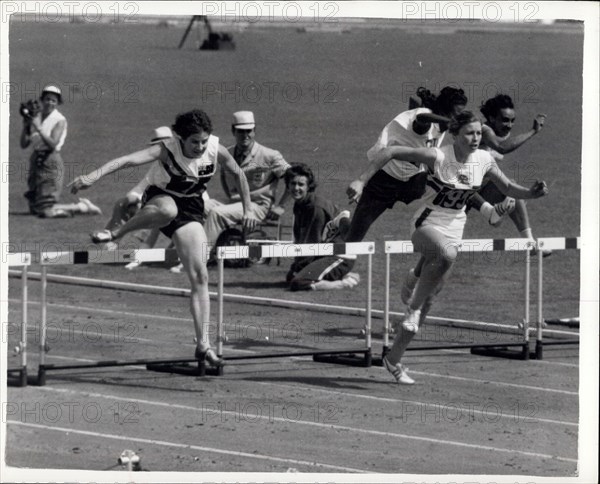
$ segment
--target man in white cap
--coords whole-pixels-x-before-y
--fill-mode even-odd
[[[20,144],[23,149],[32,146],[33,152],[30,158],[28,178],[28,189],[24,195],[28,200],[30,213],[37,215],[42,218],[60,218],[69,217],[77,213],[81,213],[93,215],[100,214],[101,210],[87,199],[81,197],[77,203],[62,204],[58,203],[62,191],[64,178],[64,165],[60,152],[67,135],[67,120],[55,107],[62,103],[62,93],[58,86],[50,84],[43,88],[40,96],[41,108],[40,113],[20,112],[23,116],[23,127],[20,140]]]
[[[253,214],[259,221],[263,221],[274,207],[278,183],[290,166],[283,157],[280,152],[264,146],[255,141],[255,119],[252,111],[238,111],[233,114],[232,133],[236,141],[235,145],[228,147],[228,150],[246,176],[249,185]],[[209,245],[214,246],[221,232],[225,229],[242,221],[243,210],[240,196],[237,192],[233,174],[221,169],[221,179],[224,191],[230,201],[226,205],[213,200],[213,206],[208,215],[205,226]],[[282,207],[277,207],[277,213],[282,214]],[[286,191],[280,200],[279,205],[286,195]]]

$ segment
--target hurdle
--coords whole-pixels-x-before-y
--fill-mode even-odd
[[[538,282],[537,305],[537,327],[536,336],[535,357],[540,360],[543,359],[543,346],[553,346],[575,344],[579,344],[579,338],[575,339],[567,339],[558,341],[544,342],[543,337],[545,322],[543,315],[543,257],[538,257]],[[549,249],[554,251],[559,250],[580,250],[580,238],[561,238],[555,237],[553,238],[541,238],[537,240],[538,247],[542,250]],[[577,324],[571,327],[579,327],[579,319],[577,319]]]
[[[93,264],[114,264],[132,262],[163,262],[167,260],[175,260],[177,253],[175,249],[133,249],[109,251],[99,249],[95,251],[45,251],[40,254],[41,274],[41,311],[40,330],[39,361],[37,384],[43,387],[46,383],[46,376],[49,371],[111,367],[146,365],[147,370],[163,371],[170,365],[185,365],[173,372],[189,375],[204,376],[207,372],[206,363],[195,358],[150,358],[115,360],[104,360],[84,363],[64,364],[46,364],[47,340],[46,332],[47,326],[47,267],[54,265]],[[194,362],[198,365],[189,365]]]
[[[21,298],[21,304],[22,312],[20,326],[20,341],[16,349],[20,357],[20,362],[18,367],[12,368],[7,368],[8,376],[17,374],[17,386],[22,387],[27,386],[27,328],[28,316],[27,312],[28,308],[28,268],[31,264],[31,253],[9,253],[7,256],[7,265],[10,267],[21,267],[21,285],[22,289]]]
[[[538,248],[547,248],[559,250],[569,248],[579,248],[579,238],[550,238],[538,239],[534,243],[529,239],[480,239],[462,240],[458,246],[459,252],[523,251],[525,251],[524,302],[524,317],[520,327],[522,331],[522,342],[500,342],[484,344],[478,343],[407,347],[407,350],[416,351],[446,349],[470,349],[472,354],[524,360],[533,359],[542,359],[542,337],[544,322],[542,315],[542,257],[538,255],[538,302],[537,307],[538,311],[535,331],[537,335],[535,352],[530,352],[530,290],[531,268],[531,250]],[[413,243],[409,241],[386,241],[384,250],[386,255],[385,263],[384,312],[383,344],[382,357],[390,350],[389,340],[390,328],[389,318],[390,286],[390,267],[392,254],[407,254],[414,253]],[[567,340],[557,342],[551,342],[545,344],[574,344],[573,340]],[[378,359],[374,364],[381,364]]]
[[[325,244],[283,244],[252,246],[225,246],[217,248],[218,271],[219,275],[217,297],[218,305],[217,328],[217,354],[227,362],[240,360],[305,356],[312,356],[314,361],[318,362],[367,367],[372,365],[371,336],[372,271],[372,257],[375,251],[375,245],[371,242],[355,242],[357,243]],[[251,258],[272,258],[277,257],[281,258],[323,256],[333,255],[367,255],[368,259],[364,326],[365,336],[364,347],[330,350],[318,350],[295,352],[264,353],[251,355],[233,356],[227,357],[223,355],[224,329],[224,261],[228,259]],[[219,374],[224,374],[221,366]]]

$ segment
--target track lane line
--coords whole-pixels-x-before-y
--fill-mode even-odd
[[[553,459],[567,462],[578,463],[577,459],[540,453],[516,450],[490,446],[475,444],[443,439],[437,439],[412,435],[368,429],[363,429],[347,426],[303,420],[294,420],[268,415],[270,416],[256,415],[257,420],[262,420],[275,421],[290,424],[303,425],[325,429],[347,431],[376,436],[410,440],[472,449],[487,450],[504,453],[513,454],[517,454],[526,457],[549,459]],[[39,387],[42,390],[59,393],[70,394],[80,394],[88,397],[109,399],[125,401],[170,408],[175,408],[197,412],[199,408],[187,405],[162,402],[144,399],[123,397],[118,395],[112,395],[89,392],[85,392],[63,389],[55,389],[47,387]],[[222,414],[234,416],[238,415],[235,411],[219,410]]]
[[[165,446],[197,451],[221,454],[232,456],[265,460],[311,467],[324,468],[345,472],[366,473],[372,473],[372,471],[328,464],[287,458],[283,458],[261,454],[257,454],[199,446],[192,444],[185,444],[160,440],[142,438],[81,430],[70,428],[58,427],[11,420],[7,420],[7,424],[74,434],[132,442],[154,445]]]

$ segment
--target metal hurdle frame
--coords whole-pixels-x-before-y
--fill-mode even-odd
[[[8,267],[22,267],[21,274],[21,284],[22,288],[21,301],[22,312],[21,325],[21,339],[17,348],[20,356],[20,366],[16,368],[6,368],[9,375],[14,374],[18,374],[17,386],[22,387],[27,386],[27,335],[28,313],[28,268],[31,264],[31,253],[8,253]]]
[[[568,339],[557,341],[543,342],[543,329],[545,326],[545,321],[543,315],[543,257],[538,256],[538,282],[537,305],[537,323],[535,354],[536,359],[543,360],[543,345],[552,346],[572,344],[579,344],[579,338],[575,339]],[[556,238],[543,238],[537,239],[537,244],[539,249],[564,250],[580,250],[580,237],[570,238],[554,237]]]
[[[375,252],[375,244],[371,242],[355,242],[357,243],[323,244],[283,244],[252,246],[225,246],[217,248],[218,271],[219,275],[217,298],[218,302],[217,333],[217,355],[227,361],[235,361],[249,359],[276,358],[299,356],[313,356],[313,361],[367,367],[372,365],[371,336],[372,272],[372,257]],[[223,330],[224,310],[224,260],[255,257],[288,258],[302,256],[307,257],[341,255],[367,255],[368,259],[364,329],[366,335],[363,349],[319,350],[296,352],[285,352],[225,357],[223,353],[224,334]],[[223,367],[219,367],[218,375],[223,375]],[[362,359],[356,357],[356,355],[363,355]]]
[[[535,249],[548,248],[552,249],[579,248],[579,238],[546,238],[535,241],[521,239],[474,239],[461,241],[459,245],[459,252],[523,251],[525,251],[524,314],[522,329],[523,341],[518,343],[458,344],[410,347],[406,348],[411,351],[445,349],[470,349],[472,354],[525,360],[532,359],[542,359],[542,337],[544,322],[542,315],[542,298],[543,256],[538,252],[538,281],[536,335],[536,347],[535,352],[530,352],[530,288],[531,266],[531,250]],[[409,241],[386,241],[385,246],[386,261],[385,268],[384,319],[382,358],[390,349],[389,340],[390,263],[391,254],[405,254],[414,253],[413,243]],[[567,341],[547,344],[572,344],[576,342],[568,339]],[[508,349],[511,347],[520,347],[520,350]]]
[[[205,362],[195,358],[179,358],[153,359],[147,358],[127,360],[103,360],[94,362],[57,365],[59,364],[47,364],[45,360],[45,354],[47,350],[46,339],[47,317],[47,267],[54,265],[93,264],[109,264],[135,262],[163,262],[169,260],[175,260],[177,253],[175,249],[136,249],[108,251],[100,249],[96,252],[90,251],[77,251],[73,252],[63,251],[46,251],[41,253],[40,261],[41,265],[41,312],[38,379],[37,384],[41,386],[45,385],[47,372],[60,370],[111,367],[145,365],[148,370],[164,372],[174,364],[187,365],[170,372],[199,376],[204,376],[207,370]],[[196,367],[189,364],[197,363]]]

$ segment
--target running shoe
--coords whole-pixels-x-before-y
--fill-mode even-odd
[[[415,334],[418,333],[421,314],[421,309],[413,309],[407,308],[406,315],[402,323],[402,327],[405,331],[410,332]]]
[[[515,209],[516,203],[515,199],[511,197],[506,197],[503,201],[495,205],[489,220],[489,224],[494,227],[498,227],[503,221],[505,216],[511,213]]]
[[[179,274],[183,272],[184,268],[182,263],[179,263],[179,264],[172,267],[168,270],[172,273]]]
[[[214,350],[212,348],[208,348],[206,351],[202,351],[198,346],[195,352],[195,356],[198,360],[207,362],[211,366],[216,367],[220,367],[226,365],[223,359],[218,357]]]
[[[401,299],[404,304],[408,304],[412,296],[415,287],[419,279],[414,273],[414,269],[410,269],[405,280],[400,293]]]
[[[408,368],[405,367],[400,363],[393,365],[388,361],[387,356],[384,356],[382,359],[383,365],[386,370],[391,373],[396,380],[398,384],[407,385],[411,385],[415,383],[415,380],[410,377],[407,373]]]
[[[103,229],[103,230],[96,231],[91,234],[91,240],[95,243],[105,243],[110,242],[114,240],[114,236],[112,232],[111,231],[107,229]]]
[[[142,264],[141,262],[137,261],[133,261],[124,266],[125,269],[129,270],[133,270],[141,266]]]

